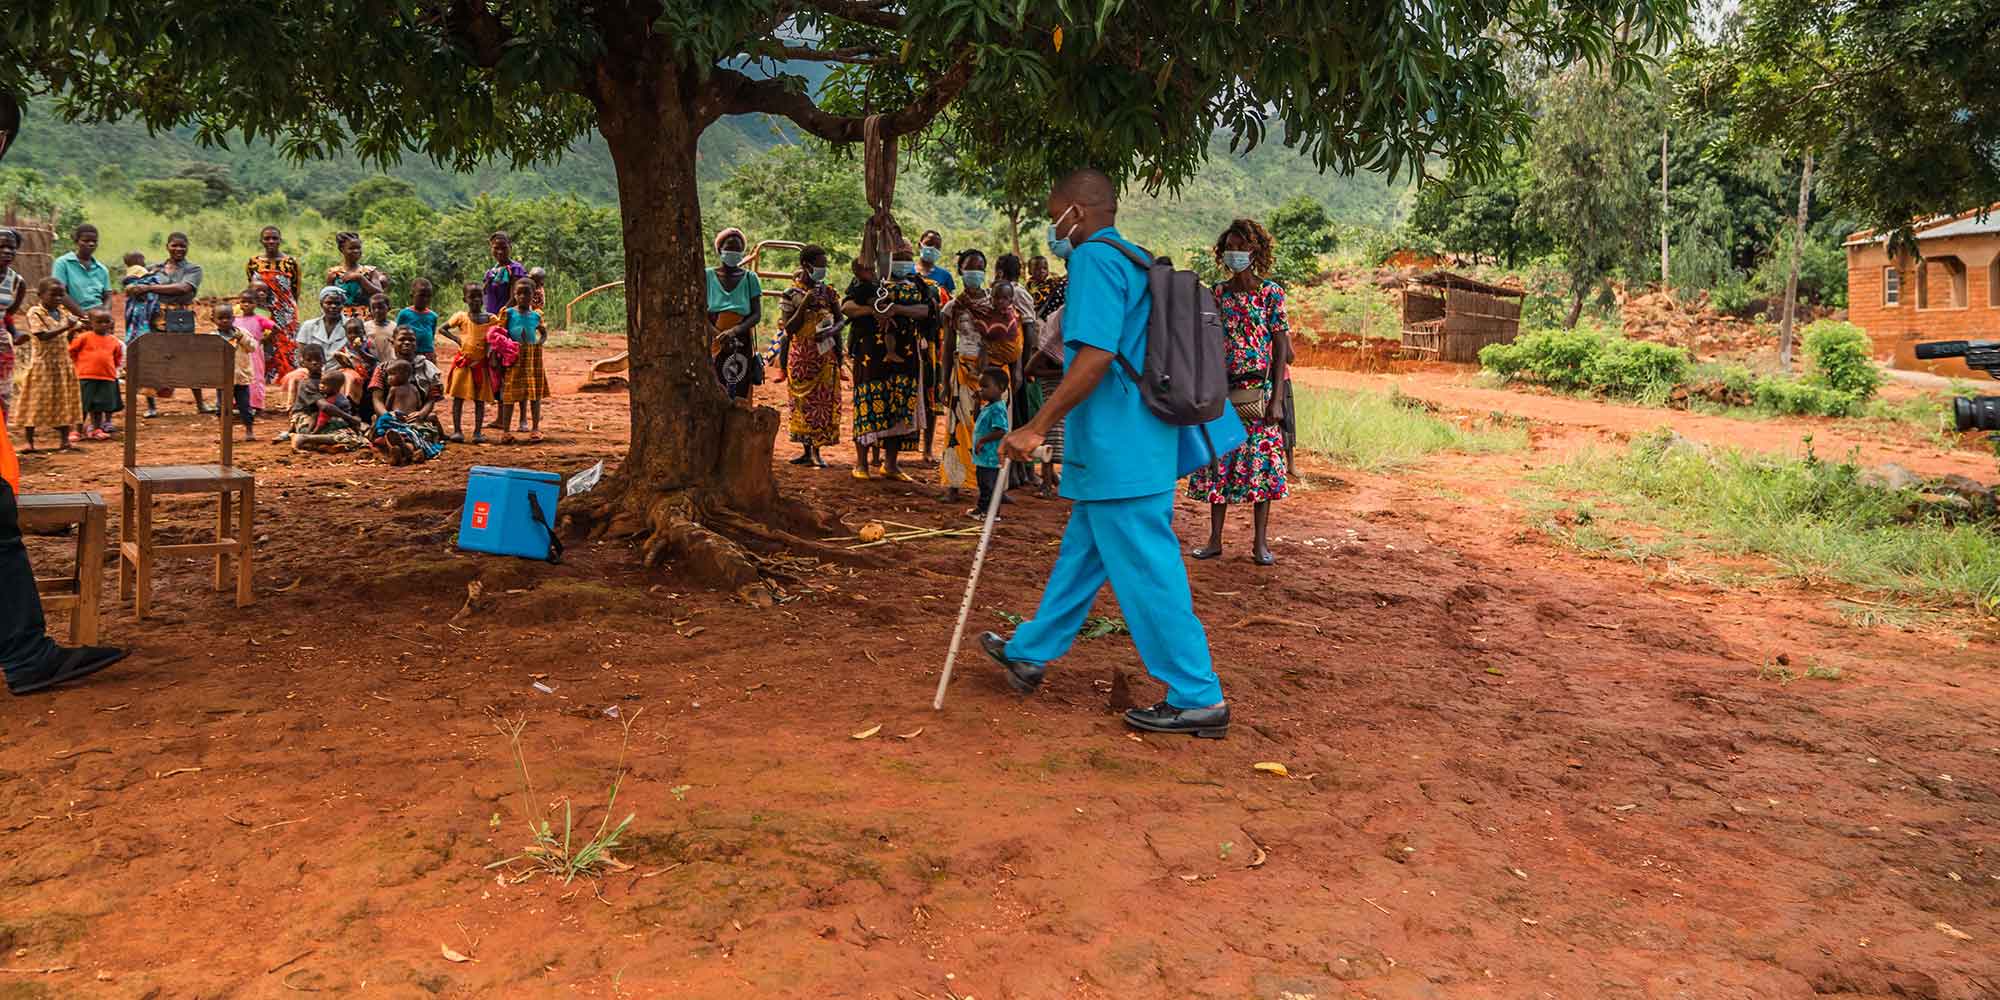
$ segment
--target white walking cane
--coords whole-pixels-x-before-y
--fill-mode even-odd
[[[999,468],[994,490],[984,517],[984,523],[967,586],[959,611],[956,625],[933,703],[934,710],[941,710],[972,605],[977,584],[989,547],[998,511],[1004,498],[1011,459],[1003,459]]]

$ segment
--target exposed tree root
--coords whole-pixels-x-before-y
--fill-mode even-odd
[[[591,538],[638,538],[647,567],[670,566],[697,582],[723,590],[761,589],[766,576],[797,580],[798,575],[768,563],[759,556],[795,555],[852,565],[881,565],[881,558],[872,553],[858,553],[817,541],[808,536],[834,534],[840,527],[834,519],[778,492],[771,465],[778,421],[774,409],[736,407],[724,419],[724,444],[714,487],[651,483],[639,472],[622,468],[591,492],[565,505],[562,518],[570,535]]]

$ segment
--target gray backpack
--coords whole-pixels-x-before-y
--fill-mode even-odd
[[[1146,356],[1140,369],[1121,354],[1116,356],[1117,362],[1140,389],[1142,399],[1151,413],[1172,426],[1204,426],[1222,415],[1229,391],[1226,336],[1213,296],[1192,271],[1175,270],[1170,259],[1137,252],[1119,241],[1095,238],[1084,242],[1112,245],[1146,275],[1151,302]]]

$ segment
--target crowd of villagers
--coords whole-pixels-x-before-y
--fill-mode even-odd
[[[241,291],[204,299],[204,274],[184,233],[171,233],[159,260],[131,250],[114,270],[101,259],[97,227],[84,223],[73,230],[74,245],[33,290],[12,267],[21,237],[0,228],[0,415],[23,435],[27,454],[116,436],[126,346],[142,335],[214,335],[229,339],[237,354],[232,399],[191,397],[201,413],[232,405],[248,441],[261,414],[281,414],[275,442],[311,452],[373,452],[394,465],[429,461],[451,443],[542,441],[543,401],[551,394],[545,367],[544,274],[517,261],[507,232],[490,234],[491,258],[480,280],[462,285],[459,306],[444,316],[429,279],[411,278],[403,303],[392,300],[390,275],[367,263],[358,233],[335,234],[339,262],[309,283],[276,226],[261,230],[262,251],[243,262]],[[1035,462],[1013,467],[1006,483],[998,482],[997,440],[1032,415],[1061,378],[1067,354],[1061,331],[1067,281],[1043,258],[960,249],[946,266],[943,236],[934,230],[895,246],[888,275],[859,259],[842,291],[830,282],[827,250],[807,246],[778,302],[776,342],[759,350],[765,295],[743,232],[730,227],[714,237],[717,264],[705,273],[715,375],[730,398],[744,400],[767,378],[788,388],[790,438],[802,447],[792,464],[827,468],[823,448],[839,441],[844,401],[851,419],[855,479],[915,482],[905,454],[918,452],[948,501],[1025,489],[1049,499],[1059,491],[1063,452],[1059,427]],[[1218,555],[1227,506],[1253,504],[1256,561],[1270,563],[1267,530],[1270,502],[1286,497],[1294,426],[1288,368],[1292,355],[1284,290],[1270,279],[1274,243],[1262,225],[1246,218],[1221,233],[1212,252],[1226,279],[1213,290],[1227,329],[1233,399],[1248,424],[1249,442],[1186,483],[1189,496],[1212,505],[1211,537],[1191,553],[1199,559]],[[140,386],[146,419],[173,391]],[[439,363],[440,340],[453,345],[449,362]]]
[[[856,259],[842,291],[830,282],[827,250],[808,245],[779,301],[776,343],[761,353],[754,334],[764,317],[760,277],[746,261],[749,244],[744,232],[728,227],[713,239],[718,265],[707,270],[707,311],[714,329],[712,348],[717,376],[732,399],[746,400],[765,379],[786,382],[790,405],[788,436],[802,447],[794,465],[828,468],[823,449],[841,437],[844,380],[849,382],[854,479],[916,482],[909,461],[932,467],[946,503],[977,490],[980,503],[967,513],[983,513],[988,496],[1021,488],[1048,499],[1059,491],[1063,451],[1059,425],[1036,462],[1011,468],[1007,483],[998,482],[998,439],[1031,416],[1062,378],[1067,356],[1062,328],[1067,283],[1041,255],[1028,260],[967,247],[947,260],[943,236],[934,230],[895,245],[886,276],[869,260]],[[1270,279],[1275,244],[1263,225],[1243,218],[1219,235],[1212,252],[1226,279],[1213,290],[1227,333],[1233,402],[1247,423],[1248,441],[1211,470],[1198,472],[1186,483],[1189,496],[1211,505],[1211,537],[1191,554],[1203,559],[1218,556],[1227,506],[1253,505],[1256,562],[1273,563],[1267,540],[1270,503],[1288,496],[1288,471],[1295,432],[1289,375],[1292,352],[1284,289]],[[1071,247],[1057,240],[1050,249],[1060,260]]]
[[[310,282],[274,225],[261,230],[262,251],[243,262],[241,291],[204,294],[205,266],[194,261],[186,233],[171,233],[158,260],[131,250],[114,269],[100,258],[98,229],[87,223],[73,229],[73,247],[32,290],[13,266],[22,241],[12,229],[0,229],[0,415],[23,435],[26,453],[35,454],[46,443],[61,451],[117,436],[127,347],[143,336],[220,336],[236,351],[231,399],[190,389],[191,403],[200,413],[233,406],[245,441],[255,440],[257,418],[273,414],[281,424],[272,442],[315,453],[371,452],[393,465],[426,462],[467,437],[463,411],[472,403],[471,442],[486,443],[488,431],[498,431],[498,443],[542,439],[543,400],[551,394],[544,364],[544,273],[514,260],[512,239],[503,231],[489,237],[491,260],[480,281],[463,285],[459,307],[444,316],[436,305],[437,289],[423,276],[410,279],[400,303],[392,296],[390,275],[365,261],[362,239],[350,231],[334,235],[340,261]],[[139,386],[144,418],[156,417],[173,390]],[[448,363],[438,360],[440,339],[454,345]],[[451,426],[446,432],[441,415],[448,400]]]

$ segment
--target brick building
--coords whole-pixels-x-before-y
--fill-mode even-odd
[[[1879,356],[1889,357],[1894,368],[1929,370],[1944,375],[1985,378],[1983,373],[1972,373],[1959,361],[1917,362],[1912,347],[1918,341],[1948,339],[2000,339],[2000,204],[1921,224],[1916,231],[1917,253],[1888,256],[1886,238],[1867,230],[1847,238],[1849,319],[1869,334]]]

